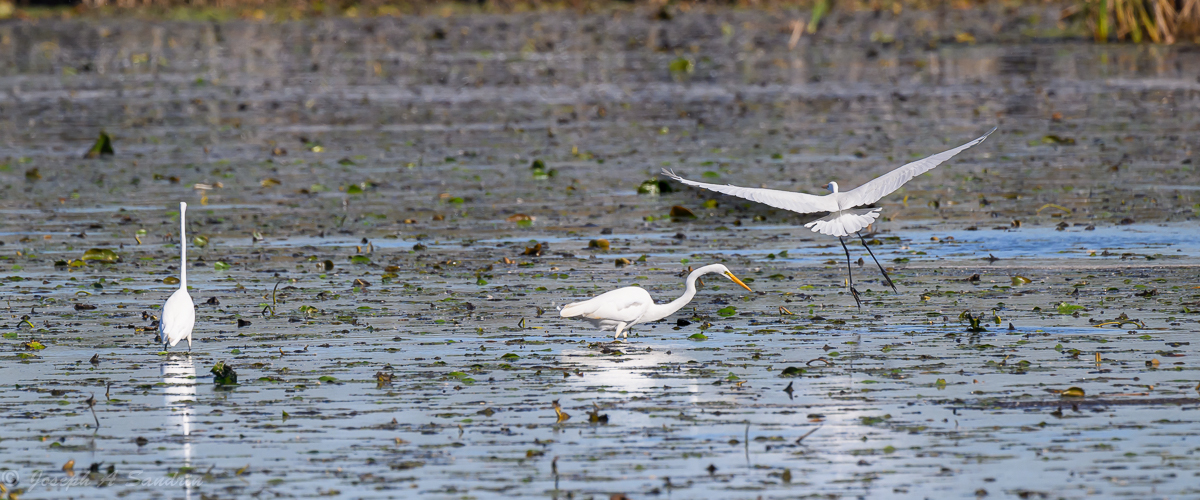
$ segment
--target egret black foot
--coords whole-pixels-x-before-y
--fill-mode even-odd
[[[862,306],[860,298],[860,294],[852,285],[849,289],[859,309],[861,309]]]
[[[860,240],[869,253],[880,270],[887,284],[892,288],[895,293],[898,293],[898,289],[892,281],[886,271],[876,257],[865,239],[860,232],[856,234],[860,237]]]

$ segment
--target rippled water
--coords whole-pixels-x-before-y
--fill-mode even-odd
[[[1187,497],[1196,495],[1197,317],[1199,306],[1196,143],[1200,64],[1192,47],[1097,46],[1072,42],[983,44],[871,43],[807,36],[789,50],[786,23],[753,13],[687,14],[667,23],[636,17],[495,16],[264,24],[41,21],[0,26],[0,248],[6,318],[0,352],[0,475],[23,498],[198,498],[300,496],[463,498],[632,498],[955,497]],[[685,188],[656,197],[636,193],[662,167],[711,181],[817,192],[829,179],[854,186],[906,161],[967,141],[998,123],[993,137],[885,199],[872,246],[901,289],[891,294],[856,241],[851,268],[866,302],[860,311],[845,291],[845,258],[839,244],[799,227],[807,218]],[[634,283],[665,299],[681,292],[681,270],[722,261],[755,290],[751,294],[711,276],[693,303],[666,322],[636,327],[627,344],[555,315],[554,306]],[[209,242],[189,245],[189,283],[198,311],[195,348],[159,353],[150,320],[174,287],[161,280],[178,274],[178,201],[190,202],[188,232]],[[65,266],[89,248],[113,248],[121,263]],[[114,157],[81,158],[102,129],[114,137]],[[216,387],[209,371],[220,360],[236,368],[240,386]],[[670,220],[672,205],[688,206],[699,218]],[[540,158],[555,175],[539,180],[529,166]],[[983,331],[969,331],[964,311],[983,318]],[[598,237],[610,241],[607,253],[588,246]],[[669,70],[682,57],[693,71]],[[571,417],[556,419],[553,400]]]

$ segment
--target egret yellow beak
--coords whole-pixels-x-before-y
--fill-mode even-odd
[[[748,291],[752,291],[747,285],[738,278],[731,273],[733,272],[726,272],[725,275],[730,279],[747,290]]]

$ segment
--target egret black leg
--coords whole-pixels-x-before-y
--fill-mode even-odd
[[[894,292],[899,293],[896,287],[885,270],[874,255],[872,251],[862,235],[861,236],[861,232],[858,232],[860,239],[879,268],[883,275],[888,285],[892,288]]]
[[[858,291],[853,287],[853,283],[851,267],[850,256],[848,249],[845,244],[843,238],[839,236],[839,240],[845,252],[847,259],[847,268],[849,289],[859,309],[861,309],[861,303]]]

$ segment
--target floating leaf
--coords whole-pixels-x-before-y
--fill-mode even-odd
[[[88,261],[93,260],[105,263],[115,263],[120,261],[120,257],[111,249],[104,249],[94,248],[86,251],[81,258],[81,260]]]
[[[193,244],[199,248],[203,248],[207,246],[210,240],[205,236],[195,236],[192,241]]]
[[[459,371],[454,371],[447,374],[450,377],[454,378],[463,383],[470,384],[474,383],[475,379],[471,378],[467,373]]]
[[[260,186],[265,188],[266,187],[271,187],[280,185],[283,183],[279,180],[274,178],[266,178],[260,181]]]
[[[351,264],[370,264],[370,258],[364,255],[355,255],[350,258]]]
[[[356,164],[354,161],[349,158],[343,158],[336,162],[340,165],[347,166],[355,166]]]
[[[541,256],[544,248],[541,243],[537,243],[532,247],[528,247],[524,250],[523,255],[532,256]]]
[[[237,385],[237,375],[234,369],[223,361],[219,361],[210,371],[214,376],[214,384],[219,386],[226,385]]]
[[[507,353],[500,357],[502,358],[501,359],[508,361],[512,361],[517,360],[521,357],[517,354],[513,353]]]
[[[687,58],[680,57],[671,61],[668,66],[669,71],[674,74],[693,73],[695,68],[694,62]]]
[[[545,180],[557,176],[557,170],[553,169],[547,169],[543,160],[539,159],[535,159],[531,165],[532,177],[536,180]]]
[[[363,192],[362,187],[356,184],[352,184],[345,187],[345,192],[348,194],[362,194]]]
[[[98,158],[101,156],[112,156],[114,152],[111,139],[105,132],[101,131],[97,139],[92,147],[83,157],[87,159],[93,159]]]
[[[180,283],[180,279],[176,277],[172,276],[168,276],[168,277],[163,278],[162,282],[165,284],[172,285],[178,284]]]
[[[526,214],[515,214],[506,218],[506,222],[512,222],[517,223],[525,221],[532,221],[537,218]]]
[[[806,372],[803,368],[792,366],[790,366],[781,371],[780,377],[796,377],[800,376]]]
[[[733,306],[727,306],[717,311],[717,314],[723,317],[728,317],[732,316],[736,314],[736,308]]]
[[[1061,314],[1071,314],[1077,311],[1085,309],[1084,306],[1069,304],[1065,302],[1061,302],[1056,308],[1057,312]]]
[[[619,268],[632,264],[631,260],[627,258],[622,257],[615,260],[615,266]]]
[[[1077,142],[1072,138],[1058,136],[1058,135],[1051,134],[1049,135],[1045,135],[1040,141],[1045,144],[1068,145],[1073,145]]]
[[[1019,286],[1031,283],[1033,281],[1028,278],[1023,276],[1017,275],[1012,278],[1012,286]]]
[[[640,184],[637,190],[638,194],[657,195],[669,193],[673,192],[674,190],[668,182],[663,180],[653,179],[652,180],[648,180]]]
[[[688,339],[692,340],[696,340],[700,341],[705,340],[709,337],[701,333],[696,333],[689,336]]]
[[[1061,392],[1061,397],[1085,397],[1085,391],[1081,388],[1073,386]]]
[[[226,263],[222,261],[218,261],[214,263],[214,268],[215,270],[220,271],[227,270],[231,268],[230,264]]]
[[[46,348],[43,344],[38,341],[34,340],[23,344],[24,348],[28,350],[42,350]]]
[[[693,218],[697,218],[694,212],[687,208],[679,205],[671,206],[670,212],[670,216],[674,219]]]
[[[588,248],[593,249],[604,251],[608,251],[610,248],[610,242],[605,239],[594,239],[589,241]]]

